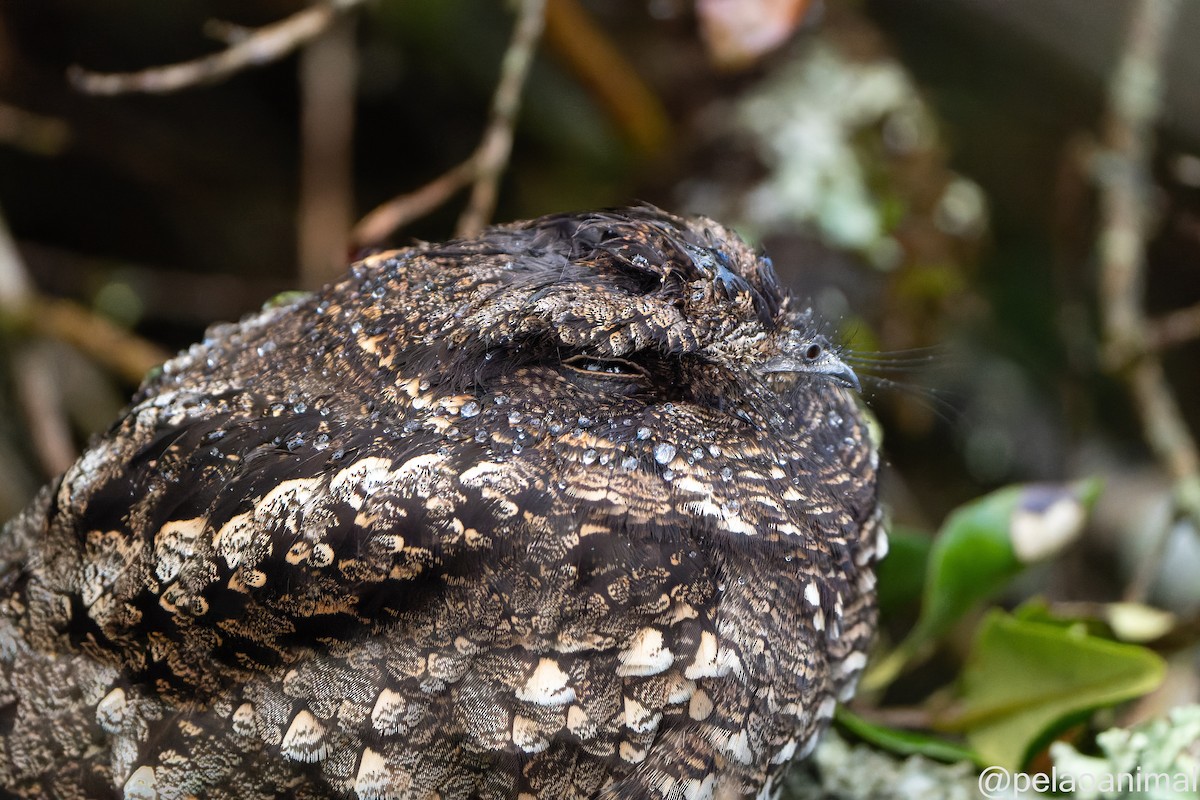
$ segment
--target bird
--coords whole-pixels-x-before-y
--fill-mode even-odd
[[[0,786],[17,797],[230,798],[768,798],[778,793],[786,766],[810,754],[838,704],[852,696],[875,628],[875,565],[887,547],[877,483],[879,461],[853,372],[819,320],[782,286],[769,259],[718,222],[644,206],[554,215],[491,227],[474,237],[369,254],[326,289],[276,302],[236,324],[220,324],[146,379],[118,420],[6,527],[0,540]]]

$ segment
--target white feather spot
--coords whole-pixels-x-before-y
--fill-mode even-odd
[[[567,705],[575,700],[576,694],[573,688],[567,686],[569,677],[553,659],[543,658],[528,681],[515,692],[518,699],[544,706],[556,706]]]
[[[96,708],[96,719],[99,726],[106,732],[110,734],[119,734],[126,716],[127,706],[126,694],[123,688],[115,687],[100,702]]]
[[[409,728],[402,719],[407,707],[404,697],[391,689],[386,688],[381,691],[371,712],[372,726],[378,731],[386,735],[394,735],[406,732]]]
[[[637,632],[627,647],[618,654],[620,664],[615,672],[622,677],[654,675],[662,672],[673,664],[674,656],[669,649],[665,647],[662,632],[654,627],[646,627]]]
[[[771,759],[771,764],[784,764],[791,760],[795,754],[799,742],[795,739],[789,739],[776,753]]]
[[[156,787],[156,777],[154,768],[148,765],[144,765],[139,767],[133,772],[125,783],[123,789],[123,796],[125,800],[157,800],[158,794]]]
[[[412,775],[399,767],[390,767],[382,754],[370,748],[364,748],[355,778],[354,791],[361,800],[400,800],[406,796],[412,782]]]
[[[662,718],[662,713],[647,708],[632,697],[624,696],[624,708],[625,726],[636,733],[643,734],[656,731]]]
[[[329,753],[328,743],[325,738],[326,731],[323,725],[306,709],[302,709],[292,720],[281,744],[281,752],[287,758],[294,761],[313,763],[325,759]]]
[[[236,735],[245,737],[254,736],[257,732],[257,725],[255,719],[254,710],[251,703],[247,702],[240,705],[234,712],[231,718],[232,728]]]
[[[536,721],[519,715],[515,715],[513,724],[512,735],[513,742],[524,752],[532,754],[542,752],[550,746],[548,740],[542,736]]]

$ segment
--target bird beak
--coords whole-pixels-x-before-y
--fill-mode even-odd
[[[764,373],[804,373],[825,375],[842,385],[861,393],[861,384],[853,369],[825,347],[818,358],[810,359],[788,355],[780,355],[767,360],[762,367]]]

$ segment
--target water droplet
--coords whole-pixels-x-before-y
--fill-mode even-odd
[[[475,441],[479,443],[485,443],[488,439],[488,435],[486,431],[481,429],[476,432],[474,437]]]
[[[481,408],[478,402],[474,400],[469,400],[461,406],[459,413],[463,418],[472,418],[480,413]]]
[[[519,455],[523,450],[523,445],[515,443],[511,447],[511,451],[513,455]]]
[[[608,453],[604,453],[600,455],[598,460],[599,464],[603,465],[607,465],[611,462],[612,456]]]
[[[671,481],[675,478],[675,473],[672,469],[667,469],[662,472],[662,478],[667,481]]]
[[[314,437],[313,448],[319,451],[323,451],[329,447],[330,437],[328,434],[322,433]]]
[[[363,326],[361,321],[355,320],[350,324],[349,329],[351,333],[356,335],[362,331]]]
[[[508,417],[508,421],[510,425],[516,425],[520,423],[523,419],[522,415],[518,412],[513,411]]]
[[[427,380],[421,380],[418,385],[419,391],[426,392],[431,388],[431,382]]]
[[[371,296],[377,299],[381,298],[385,295],[386,291],[383,286],[379,286],[372,291]]]
[[[589,448],[582,455],[582,461],[585,465],[589,465],[595,462],[598,455],[596,450]]]
[[[790,555],[786,555],[784,558],[785,562],[790,563],[794,560],[794,556]]]
[[[420,429],[421,425],[420,421],[415,419],[411,419],[406,421],[402,427],[403,432],[410,434]]]
[[[504,395],[496,395],[493,399],[493,404],[500,406],[506,405],[509,401],[508,397]]]
[[[637,429],[636,434],[637,439],[642,440],[649,439],[652,433],[650,428],[642,426]]]
[[[662,443],[655,446],[653,452],[654,458],[659,464],[666,465],[673,459],[676,453],[676,447],[667,443]]]
[[[626,456],[620,463],[621,467],[626,470],[633,470],[637,468],[638,464],[638,460],[632,456]]]
[[[578,419],[577,423],[580,428],[586,428],[592,425],[592,421],[589,417],[580,415]]]
[[[714,444],[710,444],[708,447],[708,451],[711,456],[715,458],[720,457],[721,453],[720,447]]]
[[[621,420],[621,424],[626,427],[631,427],[633,424],[633,420],[630,418],[625,418]]]
[[[695,447],[691,452],[691,458],[698,461],[703,458],[704,454],[704,450],[699,447]]]
[[[298,433],[294,434],[286,440],[285,445],[286,449],[290,452],[294,452],[298,449],[303,446],[304,442],[303,436]]]
[[[731,467],[726,466],[721,469],[720,474],[723,480],[728,481],[732,479],[734,473]]]
[[[556,435],[560,433],[563,429],[562,423],[555,421],[548,424],[548,429],[550,433]]]

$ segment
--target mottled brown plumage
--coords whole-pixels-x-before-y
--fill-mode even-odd
[[[0,783],[18,795],[63,797],[734,798],[767,794],[786,763],[807,753],[860,672],[873,623],[874,565],[882,539],[876,495],[877,459],[850,387],[855,381],[806,313],[791,308],[767,261],[718,224],[642,209],[552,217],[492,229],[475,239],[384,253],[362,260],[341,283],[233,325],[219,326],[148,381],[123,417],[6,529],[0,550]]]

